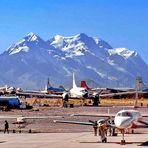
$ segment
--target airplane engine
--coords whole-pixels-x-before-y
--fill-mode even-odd
[[[100,105],[100,99],[99,101],[100,97],[99,99],[99,93],[93,93],[93,99],[92,97],[93,102],[93,106],[98,106],[99,103]]]
[[[93,95],[95,98],[99,98],[99,93],[95,93],[97,92],[93,93]]]
[[[69,97],[70,97],[68,92],[64,92],[62,95],[62,97],[64,101],[68,101]]]
[[[100,130],[101,132],[104,131],[104,133],[107,128],[107,120],[105,119],[100,119],[96,121],[89,120],[89,122],[93,123],[94,125],[93,124],[94,132],[94,136],[97,136],[97,131],[99,128],[99,136],[100,134]]]
[[[83,98],[88,98],[88,93],[86,92],[83,96]]]
[[[105,125],[106,127],[106,120],[104,119],[99,119],[97,122],[98,127],[103,126]]]

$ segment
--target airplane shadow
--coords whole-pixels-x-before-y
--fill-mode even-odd
[[[141,142],[126,142],[126,144],[141,144]],[[79,142],[82,143],[101,143],[103,142],[97,141],[93,142],[89,142],[85,141],[86,142]],[[106,143],[115,144],[122,144],[119,142],[108,142]]]
[[[0,143],[5,143],[7,141],[0,141]]]

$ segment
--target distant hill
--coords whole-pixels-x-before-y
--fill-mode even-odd
[[[134,86],[136,76],[141,76],[145,82],[148,82],[148,67],[141,57],[139,56],[137,52],[124,48],[114,48],[102,39],[95,37],[90,37],[83,33],[73,36],[69,37],[65,37],[58,35],[52,38],[47,41],[45,41],[37,35],[33,33],[31,33],[26,36],[16,43],[12,45],[4,52],[0,56],[0,86],[5,84],[28,89],[43,89],[46,83],[47,78],[49,77],[50,81],[54,86],[65,85],[70,87],[72,80],[72,73],[74,72],[76,76],[76,81],[83,80],[87,80],[91,85],[91,82],[97,85],[102,87],[123,86]]]

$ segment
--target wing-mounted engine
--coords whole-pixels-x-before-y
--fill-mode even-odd
[[[63,100],[68,102],[68,101],[70,97],[70,96],[69,92],[64,92],[62,95]]]
[[[108,124],[108,120],[111,120],[109,119],[100,119],[96,121],[89,120],[89,122],[93,123],[94,132],[94,136],[97,136],[98,133],[97,132],[99,128],[99,136],[100,134],[101,129],[104,133],[108,128],[109,127]]]
[[[95,93],[97,92],[93,93],[91,97],[93,102],[93,106],[98,106],[100,104],[100,100],[99,93]]]

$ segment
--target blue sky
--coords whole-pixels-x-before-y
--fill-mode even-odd
[[[132,50],[136,50],[143,58],[148,65],[148,50],[148,28],[148,0],[72,0],[9,0],[1,0],[0,3],[0,52],[5,50],[13,43],[17,41],[23,37],[30,32],[33,32],[37,34],[45,40],[46,40],[53,36],[58,34],[66,36],[74,35],[80,33],[85,33],[90,36],[97,36],[103,39],[108,42],[111,46],[116,47],[124,47],[128,48]]]

